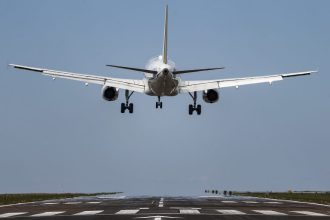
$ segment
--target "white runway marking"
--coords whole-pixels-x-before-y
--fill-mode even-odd
[[[287,215],[287,214],[271,210],[252,210],[252,211],[266,215]]]
[[[180,209],[180,214],[200,214],[200,212],[196,209]]]
[[[291,211],[291,212],[305,215],[312,216],[328,216],[328,215],[320,213],[313,212],[309,211]]]
[[[0,218],[3,218],[15,216],[25,214],[28,212],[13,212],[11,213],[0,214]]]
[[[53,216],[59,214],[64,213],[64,211],[56,211],[58,212],[54,211],[56,212],[45,212],[37,214],[32,215],[31,217],[38,217]]]
[[[140,211],[138,210],[140,209],[136,209],[132,210],[121,210],[116,213],[117,214],[135,214]]]
[[[283,204],[280,202],[272,201],[274,202],[263,202],[266,204]]]
[[[220,202],[227,203],[238,203],[235,201],[229,201],[225,200]]]
[[[47,203],[43,203],[43,204],[48,205],[55,205],[60,203],[48,202]]]
[[[161,198],[159,202],[159,206],[157,207],[164,207],[164,198]]]
[[[246,213],[236,210],[216,210],[219,212],[223,214],[234,215],[242,215],[246,214]]]
[[[256,204],[260,202],[252,201],[243,201],[244,203],[251,204]]]
[[[86,202],[89,204],[98,204],[102,202],[97,201],[92,201],[90,202]]]
[[[67,202],[63,204],[70,204],[68,205],[72,204],[72,205],[76,204],[80,204],[82,202]]]
[[[85,215],[95,215],[100,213],[104,211],[105,210],[96,210],[92,211],[85,211],[74,214],[74,215],[78,216]]]

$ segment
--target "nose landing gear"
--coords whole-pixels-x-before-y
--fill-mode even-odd
[[[192,115],[194,111],[196,111],[198,116],[199,115],[201,114],[201,106],[200,104],[196,105],[197,97],[197,93],[196,90],[193,94],[193,96],[189,91],[189,94],[192,98],[194,103],[192,104],[194,105],[190,104],[188,109],[189,115]]]
[[[125,97],[126,101],[125,103],[121,103],[121,113],[123,113],[127,110],[126,109],[130,112],[128,113],[133,113],[134,107],[133,103],[129,103],[129,98],[131,97],[134,92],[134,91],[130,93],[130,91],[129,90],[125,90]]]
[[[160,100],[160,96],[158,96],[158,101],[156,103],[156,107],[158,110],[158,106],[161,110],[162,108],[162,102]]]

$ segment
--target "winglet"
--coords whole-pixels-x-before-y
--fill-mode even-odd
[[[167,64],[167,48],[168,44],[167,46],[168,38],[168,5],[166,5],[165,10],[165,21],[164,28],[163,45],[163,51],[162,55],[163,63],[166,64]]]

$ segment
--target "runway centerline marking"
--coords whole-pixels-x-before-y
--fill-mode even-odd
[[[195,209],[180,209],[180,214],[200,214],[199,210]]]
[[[283,204],[280,202],[272,201],[270,202],[263,202],[266,204]]]
[[[246,213],[236,210],[216,210],[219,212],[223,214],[234,215],[242,215],[246,214]]]
[[[0,214],[0,218],[5,218],[14,216],[26,214],[28,212],[11,212],[13,213],[8,213]]]
[[[84,211],[74,214],[75,216],[90,215],[95,215],[100,213],[104,211],[105,210],[94,210],[92,211]]]
[[[89,204],[98,204],[102,202],[97,201],[92,201],[90,202],[86,202]]]
[[[235,201],[230,201],[224,200],[220,202],[227,203],[238,203]]]
[[[65,202],[67,203],[63,203],[66,204],[70,205],[73,204],[71,205],[77,204],[81,204],[83,202]]]
[[[271,210],[252,210],[252,211],[266,215],[287,215],[287,214]]]
[[[328,216],[328,215],[320,213],[313,212],[309,211],[291,211],[291,212],[305,215],[312,216]]]
[[[125,210],[121,210],[114,214],[124,215],[131,214],[135,214],[140,211],[138,210],[140,209],[129,209]]]
[[[45,205],[55,205],[60,203],[51,202],[42,203]]]
[[[64,211],[55,211],[51,212],[45,212],[37,214],[31,215],[31,217],[40,217],[53,216],[59,214],[64,213]]]
[[[256,204],[260,202],[252,201],[241,201],[248,204]]]
[[[164,198],[161,198],[159,202],[158,208],[159,207],[164,207]]]

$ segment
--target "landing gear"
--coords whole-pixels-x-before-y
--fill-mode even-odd
[[[160,100],[160,96],[158,96],[158,101],[156,103],[156,107],[158,110],[158,106],[161,110],[162,108],[162,102]]]
[[[193,94],[193,96],[189,91],[189,95],[192,97],[194,104],[192,104],[194,105],[190,104],[188,109],[189,115],[192,115],[194,111],[196,111],[198,116],[199,115],[201,114],[201,106],[200,104],[196,105],[197,98],[197,94],[196,90]]]
[[[126,101],[125,103],[121,103],[121,113],[123,113],[127,110],[125,109],[128,109],[129,113],[133,113],[134,107],[133,103],[129,103],[129,98],[131,97],[134,92],[135,91],[131,92],[129,90],[125,90],[125,97]]]

